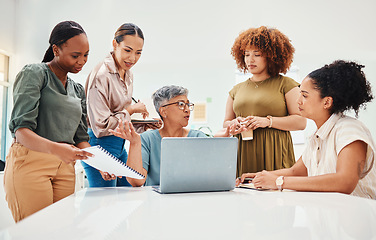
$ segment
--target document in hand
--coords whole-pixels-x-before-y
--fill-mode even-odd
[[[116,176],[124,176],[133,178],[137,179],[141,179],[146,178],[142,174],[131,168],[103,148],[97,145],[83,149],[85,151],[92,153],[94,156],[82,161],[95,168],[104,172],[108,172],[109,174],[113,174]]]

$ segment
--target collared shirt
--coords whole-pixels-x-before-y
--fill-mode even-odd
[[[126,71],[125,76],[125,80],[121,78],[115,63],[115,62],[111,52],[89,75],[86,83],[87,103],[89,125],[96,137],[100,137],[112,135],[109,131],[109,129],[114,129],[117,127],[119,120],[125,120],[130,121],[130,115],[126,109],[131,104],[133,91],[133,76],[130,71]]]
[[[336,173],[337,162],[338,156],[341,150],[349,144],[358,140],[365,142],[367,146],[366,162],[358,183],[355,189],[351,194],[357,196],[368,198],[376,199],[376,179],[375,156],[375,146],[370,132],[366,126],[357,119],[340,114],[333,114],[310,138],[307,147],[302,156],[302,160],[306,167],[308,172],[308,176],[314,176],[332,173]]]
[[[40,136],[55,142],[63,142],[73,144],[77,144],[81,142],[88,141],[89,137],[87,133],[86,112],[86,100],[83,86],[67,77],[66,87],[50,69],[46,63],[27,64],[18,74],[14,83],[13,94],[13,108],[9,126],[12,136],[15,137],[15,132],[20,128],[28,128]]]

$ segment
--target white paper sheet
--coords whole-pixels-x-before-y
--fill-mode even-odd
[[[124,176],[133,178],[138,179],[144,179],[144,176],[133,169],[127,166],[122,162],[114,156],[101,147],[99,146],[94,146],[83,149],[83,150],[94,154],[94,157],[90,157],[86,160],[81,160],[93,167],[104,172],[108,172],[109,174],[113,174],[116,176]]]

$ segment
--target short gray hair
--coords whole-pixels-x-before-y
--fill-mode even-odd
[[[170,85],[168,86],[164,86],[153,93],[152,97],[155,108],[158,114],[160,115],[159,109],[162,105],[166,104],[169,100],[175,97],[183,95],[186,96],[188,95],[188,89],[185,88],[180,86]]]

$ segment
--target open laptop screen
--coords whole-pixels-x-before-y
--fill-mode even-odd
[[[235,185],[237,154],[237,138],[207,138],[181,137],[179,138],[163,138],[161,148],[160,192],[165,193],[169,193],[207,191],[224,191],[233,189]]]

